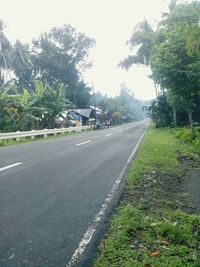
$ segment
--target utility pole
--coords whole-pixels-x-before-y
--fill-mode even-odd
[[[95,95],[94,88],[94,84],[92,81],[92,86],[93,98],[94,112],[95,125],[96,127],[96,106]]]
[[[77,108],[76,103],[76,94],[77,93],[73,92],[74,96],[74,102],[75,108]]]

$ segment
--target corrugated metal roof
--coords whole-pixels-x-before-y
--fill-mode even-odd
[[[102,110],[100,108],[92,106],[89,106],[90,108],[97,111],[102,112]]]
[[[70,111],[72,111],[79,114],[79,115],[83,116],[87,118],[89,118],[92,111],[92,109],[73,109]]]

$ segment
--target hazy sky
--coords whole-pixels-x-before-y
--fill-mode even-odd
[[[40,33],[50,30],[54,26],[61,26],[64,24],[70,24],[76,28],[78,32],[83,32],[89,37],[96,38],[96,47],[90,50],[89,58],[93,63],[93,68],[83,74],[86,82],[90,85],[94,82],[95,89],[109,96],[114,96],[119,94],[121,84],[126,83],[138,99],[150,99],[154,97],[154,91],[153,82],[146,75],[151,73],[146,69],[135,66],[127,72],[116,65],[127,56],[130,52],[126,42],[130,38],[134,28],[139,22],[146,18],[153,24],[160,18],[162,12],[166,11],[170,0],[87,0],[0,0],[1,7],[0,14],[0,18],[7,24],[6,33],[9,39],[13,41],[17,39],[23,42],[31,42],[32,38],[38,37]]]

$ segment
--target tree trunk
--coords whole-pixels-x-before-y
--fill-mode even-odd
[[[194,126],[193,121],[192,111],[191,104],[190,100],[187,98],[185,98],[186,100],[187,114],[188,112],[189,126],[190,124],[192,138],[196,137],[195,136]]]
[[[154,82],[154,85],[156,97],[157,100],[158,94],[158,87],[155,81]]]
[[[173,125],[176,129],[177,125],[177,120],[176,107],[174,103],[173,106]]]
[[[192,115],[192,111],[189,107],[188,113],[189,121],[192,133],[192,135],[193,137],[195,133],[194,130],[193,119]]]

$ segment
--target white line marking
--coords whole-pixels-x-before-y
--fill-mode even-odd
[[[107,137],[112,136],[112,134],[106,134],[108,135],[104,135]]]
[[[79,146],[92,142],[89,140],[78,144],[75,145],[78,146]]]
[[[98,226],[98,225],[106,211],[117,190],[118,187],[123,178],[128,167],[140,144],[147,130],[147,128],[140,138],[131,154],[128,159],[124,167],[118,177],[115,181],[112,188],[110,192],[105,199],[103,204],[102,204],[101,208],[97,214],[96,214],[94,219],[92,223],[87,230],[78,246],[78,247],[75,251],[70,260],[66,265],[66,267],[72,267],[75,263],[79,262],[80,259],[89,243],[93,236]]]
[[[23,164],[20,162],[7,166],[0,168],[0,171],[3,171],[10,168]]]

